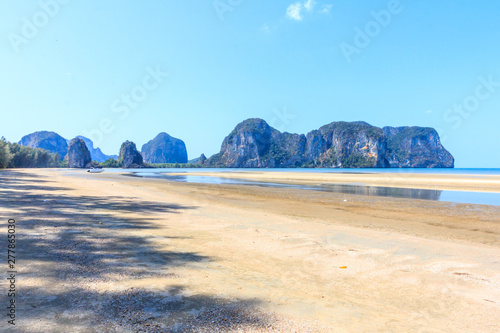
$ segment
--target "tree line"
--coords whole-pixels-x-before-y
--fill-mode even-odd
[[[9,142],[3,137],[0,140],[0,168],[51,168],[64,167],[67,162],[61,160],[60,154],[56,153],[52,153],[44,149],[38,148],[33,148]]]

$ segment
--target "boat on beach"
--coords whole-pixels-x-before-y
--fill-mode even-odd
[[[87,171],[87,172],[94,173],[100,173],[104,171],[104,169],[102,168],[96,168],[92,167],[88,170]]]

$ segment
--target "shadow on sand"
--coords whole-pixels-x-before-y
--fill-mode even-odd
[[[224,332],[243,327],[258,328],[265,324],[249,309],[260,302],[256,300],[229,301],[210,295],[190,295],[187,287],[176,283],[175,268],[215,260],[200,254],[169,249],[169,237],[149,237],[140,235],[135,231],[159,229],[155,221],[160,217],[165,219],[171,214],[180,214],[195,207],[138,200],[117,196],[108,197],[71,195],[72,189],[55,186],[50,179],[31,172],[0,171],[0,205],[5,219],[16,218],[16,255],[18,259],[18,311],[17,326],[25,331],[76,332],[212,332],[215,324]],[[104,290],[100,286],[110,284],[121,286],[123,281],[145,278],[171,279],[173,283],[165,290],[127,287]]]

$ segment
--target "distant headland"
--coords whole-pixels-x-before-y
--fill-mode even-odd
[[[58,167],[85,168],[96,166],[131,168],[154,167],[220,167],[243,168],[435,168],[454,168],[454,158],[442,145],[438,134],[435,129],[426,127],[386,127],[380,128],[361,121],[355,122],[332,122],[306,134],[293,134],[279,131],[270,126],[263,119],[253,118],[239,123],[230,134],[223,139],[220,152],[207,159],[203,153],[199,158],[188,161],[187,149],[184,142],[163,132],[142,146],[140,153],[133,142],[125,141],[120,148],[119,155],[106,155],[86,137],[78,136],[70,141],[54,132],[44,131],[35,132],[25,136],[17,143],[10,143],[3,138],[0,142],[0,168]]]

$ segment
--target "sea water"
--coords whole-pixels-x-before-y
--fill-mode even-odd
[[[255,181],[242,179],[193,175],[189,173],[254,171],[263,172],[293,172],[316,173],[394,173],[417,174],[441,174],[458,175],[462,174],[475,175],[500,175],[500,169],[382,169],[289,169],[274,169],[212,168],[195,168],[189,169],[172,168],[168,169],[127,169],[131,176],[162,179],[179,182],[246,185],[320,191],[345,194],[415,199],[442,201],[457,203],[493,205],[500,205],[500,193],[425,189],[402,188],[379,186],[370,186],[362,184],[322,184],[310,185]],[[171,173],[185,173],[185,175],[168,175]],[[124,172],[124,169],[116,169],[112,171]]]

